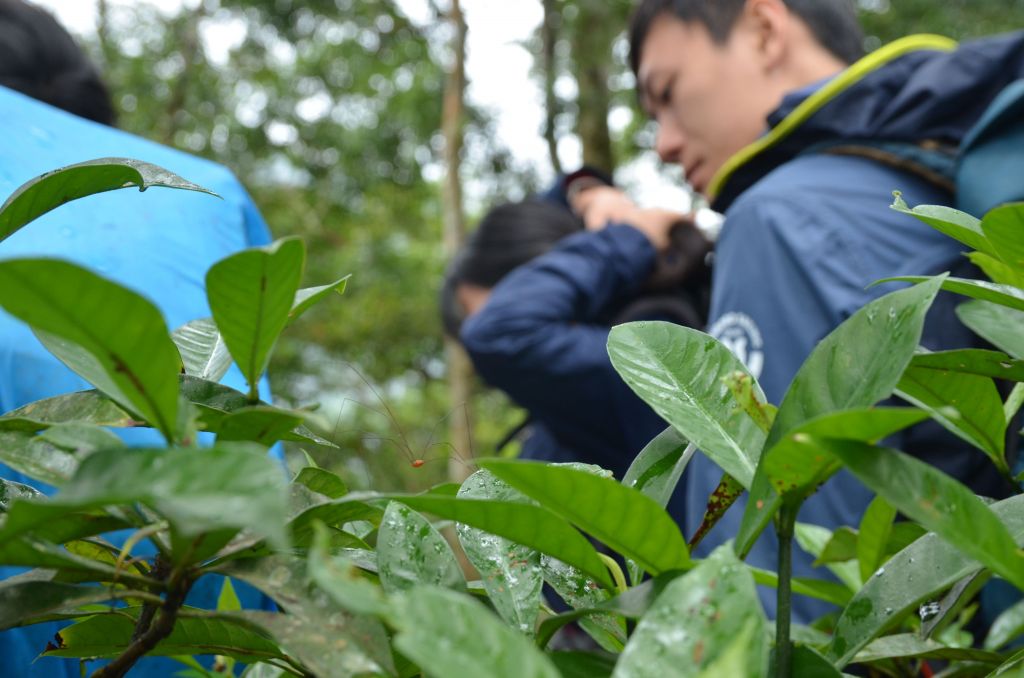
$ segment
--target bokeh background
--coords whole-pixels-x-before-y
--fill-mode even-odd
[[[346,294],[307,313],[281,340],[271,367],[272,387],[281,405],[319,407],[323,431],[340,449],[305,449],[321,463],[340,472],[357,488],[417,490],[463,472],[470,455],[493,455],[498,440],[525,416],[504,397],[477,382],[453,346],[445,345],[436,308],[442,273],[454,247],[488,206],[544,188],[560,170],[587,162],[618,171],[618,179],[646,203],[685,209],[690,203],[680,177],[658,166],[649,149],[652,130],[635,106],[624,33],[632,2],[621,0],[145,0],[35,0],[57,14],[99,64],[115,96],[121,128],[230,166],[248,187],[277,237],[300,234],[308,243],[307,286],[353,274]],[[909,33],[934,32],[961,39],[1024,27],[1024,0],[859,0],[869,49]]]

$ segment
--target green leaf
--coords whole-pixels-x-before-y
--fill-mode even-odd
[[[12,582],[8,580],[0,583],[0,630],[4,630],[27,623],[32,623],[39,618],[44,618],[48,615],[69,613],[82,606],[111,600],[116,594],[108,587],[74,585],[50,581],[22,581]]]
[[[340,477],[333,473],[317,467],[308,466],[301,469],[293,482],[304,486],[313,491],[332,499],[338,499],[348,493],[348,487]]]
[[[142,161],[124,158],[102,158],[72,165],[46,173],[28,182],[17,189],[0,209],[0,242],[25,225],[45,213],[73,200],[95,194],[133,186],[138,187],[142,191],[154,186],[195,191],[216,195],[207,189],[187,181],[163,168]]]
[[[851,528],[843,526],[833,532],[821,551],[816,557],[815,566],[823,564],[845,562],[856,558],[857,543],[858,533]]]
[[[950,351],[922,353],[915,355],[911,363],[912,368],[917,369],[947,371],[1024,382],[1024,361],[1013,359],[1003,352],[978,349],[964,349]],[[971,305],[978,302],[970,302],[960,307]],[[1011,313],[1006,309],[1002,309],[1002,313]]]
[[[593,652],[575,651],[558,651],[548,653],[548,657],[555,666],[562,678],[609,678],[614,670],[615,656],[604,656]]]
[[[935,533],[929,533],[898,553],[886,563],[883,570],[870,578],[846,608],[837,622],[832,643],[828,652],[829,659],[839,666],[845,666],[861,648],[920,604],[935,599],[941,592],[981,568],[981,564],[952,544],[940,538]],[[991,512],[1006,525],[1015,540],[1024,540],[1024,496],[1017,496],[991,505]],[[981,528],[971,528],[964,534],[971,535],[980,534]]]
[[[686,467],[696,451],[696,447],[691,444],[670,426],[648,443],[634,459],[621,481],[623,485],[638,490],[649,497],[662,507],[666,507]],[[627,560],[630,581],[634,584],[639,583],[643,572],[642,568],[632,560]]]
[[[826,528],[816,525],[798,522],[795,527],[795,538],[800,548],[816,558],[814,565],[818,566],[822,560],[827,548],[834,542],[836,534],[856,534],[847,528],[840,528],[834,535]],[[854,562],[844,562],[856,556],[856,536],[853,536],[853,542],[850,546],[851,554],[841,562],[827,562],[826,567],[851,591],[857,591],[861,586],[864,579],[860,576],[858,564]]]
[[[159,310],[145,298],[74,264],[58,260],[36,259],[16,259],[0,262],[0,306],[32,327],[45,346],[70,368],[116,401],[121,407],[137,413],[161,432],[169,442],[173,440],[178,411],[178,375],[183,365]]]
[[[135,425],[132,417],[108,398],[97,391],[91,390],[57,396],[27,404],[0,417],[0,432],[7,430],[22,430],[30,432],[36,432],[58,423],[86,423],[110,427],[125,427]]]
[[[915,634],[907,633],[882,637],[872,642],[859,653],[853,660],[858,663],[865,663],[888,659],[931,659],[951,661],[969,661],[997,665],[1003,660],[1002,656],[993,652],[971,648],[948,647],[930,639],[922,639]]]
[[[796,645],[793,649],[792,675],[801,678],[841,678],[842,674],[815,650],[810,647]]]
[[[966,326],[993,345],[1015,358],[1024,358],[1024,311],[996,303],[975,300],[959,305],[956,310],[957,316]]]
[[[207,293],[213,317],[232,356],[250,385],[251,393],[255,393],[256,384],[266,368],[273,347],[286,324],[302,275],[305,258],[305,248],[301,240],[287,237],[263,248],[252,248],[229,256],[210,267],[206,277]]]
[[[446,540],[423,516],[397,502],[390,502],[386,510],[378,532],[377,545],[378,570],[382,586],[386,592],[391,593],[409,589],[420,584],[434,585],[459,590],[465,590],[465,579],[454,553]]]
[[[1019,678],[1021,670],[1024,666],[1024,650],[1020,650],[1014,654],[993,671],[989,674],[987,678],[996,678],[1000,676],[1013,676],[1013,678]]]
[[[751,654],[763,652],[763,640],[755,637],[758,629],[758,625],[755,620],[748,620],[748,622],[725,650],[699,673],[699,678],[717,678],[721,676],[743,676],[747,674],[751,660]],[[803,673],[793,673],[801,678],[805,678]]]
[[[60,570],[63,576],[84,577],[83,581],[113,581],[114,570],[104,563],[77,556],[55,545],[30,536],[7,537],[0,534],[0,561],[8,566],[21,567],[33,567]]]
[[[764,459],[763,469],[779,494],[793,493],[804,496],[812,492],[838,469],[838,461],[813,442],[817,436],[866,442],[875,442],[926,419],[928,413],[910,408],[867,408],[836,412],[820,416],[800,426],[776,445]]]
[[[591,609],[610,599],[611,595],[608,591],[599,587],[597,583],[575,568],[548,556],[542,556],[541,567],[544,579],[569,606],[575,609]],[[604,649],[613,652],[620,652],[626,641],[626,630],[624,622],[618,617],[605,613],[583,617],[579,621],[580,627],[586,632]]]
[[[503,624],[482,605],[465,594],[423,586],[405,592],[394,600],[394,612],[389,621],[397,630],[394,642],[397,649],[421,667],[428,676],[487,676],[491,678],[559,678],[559,673],[549,659],[536,648],[525,636]]]
[[[672,427],[668,427],[643,448],[630,465],[622,480],[623,485],[641,492],[663,507],[667,505],[686,466],[696,449]]]
[[[479,465],[558,515],[573,523],[625,556],[631,558],[647,571],[655,575],[670,570],[684,568],[689,562],[688,549],[677,525],[662,507],[642,493],[606,478],[568,468],[521,461],[492,460],[480,461]]]
[[[944,234],[966,245],[974,250],[987,253],[993,256],[998,256],[993,246],[988,240],[982,229],[980,220],[967,213],[949,207],[928,205],[921,205],[911,209],[902,199],[899,192],[894,192],[895,199],[891,209],[915,217]]]
[[[70,478],[78,467],[79,461],[73,454],[47,442],[33,433],[15,430],[16,431],[0,431],[0,461],[15,470],[34,479],[51,485],[60,486]]]
[[[241,612],[241,617],[271,634],[288,653],[296,657],[317,675],[394,674],[394,666],[388,646],[385,629],[376,619],[347,613],[358,601],[366,605],[370,599],[352,597],[353,587],[336,588],[341,582],[335,579],[334,565],[341,561],[326,561],[325,543],[321,540],[311,554],[309,572],[301,558],[279,555],[263,558],[243,559],[215,569],[219,572],[246,582],[263,592],[288,611],[287,615],[253,611]],[[382,600],[382,593],[378,587],[363,580],[364,584]],[[326,581],[331,585],[326,589],[309,586],[308,574],[322,587]],[[345,595],[344,601],[336,601],[339,591]],[[385,611],[382,606],[371,609],[373,613]],[[325,561],[330,569],[324,570]]]
[[[281,440],[290,432],[302,424],[303,418],[301,414],[267,406],[253,406],[235,410],[221,419],[218,426],[217,442],[240,441],[252,441],[268,447]]]
[[[389,648],[387,634],[382,624],[375,619],[349,615],[342,612],[312,616],[291,613],[287,614],[250,610],[231,615],[239,618],[271,635],[289,655],[298,660],[315,675],[327,678],[368,675],[394,676],[394,665]]]
[[[317,522],[321,522],[329,527],[340,527],[346,523],[354,521],[367,520],[378,525],[384,512],[379,508],[354,499],[333,501],[313,506],[296,515],[288,524],[288,528],[293,546],[297,548],[308,547],[312,542],[314,534],[314,526]]]
[[[1024,288],[1024,274],[1019,273],[999,259],[990,255],[979,252],[973,252],[966,254],[969,260],[983,271],[986,276],[996,283],[1006,285],[1011,285],[1020,288]]]
[[[866,304],[820,342],[797,372],[784,398],[760,456],[758,476],[753,483],[735,546],[739,554],[747,553],[781,503],[769,493],[769,484],[777,490],[798,497],[827,478],[833,470],[827,456],[807,448],[777,451],[773,449],[803,425],[821,416],[845,410],[867,408],[890,396],[920,341],[925,316],[943,280],[937,277],[917,286],[887,294]],[[783,479],[787,463],[796,477]],[[775,459],[781,452],[785,452],[785,460]],[[769,482],[768,468],[774,471]],[[799,444],[799,439],[794,436],[789,439]]]
[[[751,574],[734,556],[731,547],[725,546],[717,550],[688,574],[672,581],[639,622],[617,664],[614,676],[698,676],[730,649],[736,639],[749,627],[753,627],[751,642],[746,653],[741,675],[753,677],[765,675],[767,652],[765,641],[765,620]]]
[[[855,442],[822,440],[823,444],[863,483],[890,502],[899,511],[963,550],[1020,588],[1024,589],[1024,560],[1013,538],[997,516],[967,487],[932,466],[898,451]]]
[[[380,616],[385,615],[388,609],[384,593],[381,587],[367,579],[359,568],[347,558],[337,555],[331,555],[328,549],[328,533],[320,528],[317,533],[314,545],[309,554],[308,565],[309,576],[336,604],[353,613]]]
[[[17,482],[5,480],[0,477],[0,513],[8,511],[10,506],[15,500],[39,498],[45,496],[33,487]]]
[[[329,284],[316,287],[300,289],[296,292],[291,309],[288,315],[288,323],[292,322],[302,315],[310,308],[321,301],[333,292],[342,295],[345,291],[350,275]]]
[[[907,408],[866,408],[826,414],[806,422],[784,438],[764,457],[754,482],[735,544],[736,551],[743,558],[781,505],[781,493],[793,496],[806,496],[838,469],[838,462],[815,442],[811,435],[825,435],[839,438],[860,439],[873,442],[926,418],[927,413]]]
[[[881,496],[876,496],[870,503],[865,511],[860,524],[856,549],[861,581],[866,581],[883,561],[885,550],[896,514],[896,509]]]
[[[63,423],[53,425],[40,433],[38,438],[42,441],[75,455],[81,459],[97,451],[120,448],[124,448],[125,444],[121,438],[105,428],[91,424],[73,423]]]
[[[1024,226],[1024,203],[1011,203],[996,207],[984,215],[981,224],[981,229],[993,247],[997,256],[1014,270],[1019,273],[1024,271],[1024,244],[1020,241],[1021,230]]]
[[[636,322],[612,327],[608,342],[609,355],[616,370],[636,393],[687,439],[746,487],[750,487],[764,435],[757,425],[736,403],[723,378],[738,371],[746,373],[746,368],[725,346],[707,334],[667,322]]]
[[[173,331],[171,337],[178,348],[183,362],[186,374],[199,378],[212,381],[220,381],[230,368],[232,359],[227,347],[215,323],[212,318],[203,318],[189,322]]]
[[[1017,310],[1024,310],[1024,291],[1013,286],[1001,285],[984,281],[947,277],[942,284],[942,288],[947,291],[976,299],[988,301]],[[926,276],[900,276],[879,280],[874,284],[880,284],[888,282],[894,282],[923,283],[933,279]]]
[[[817,345],[797,373],[786,394],[765,445],[769,457],[773,447],[789,433],[817,417],[839,411],[870,407],[891,395],[920,341],[925,316],[943,280],[940,276],[916,286],[887,294],[870,302],[845,321]]]
[[[1017,602],[1000,614],[992,624],[984,643],[985,650],[997,650],[1020,636],[1024,633],[1024,600]]]
[[[457,498],[433,495],[393,495],[391,498],[408,505],[416,510],[463,523],[547,554],[579,569],[607,588],[614,589],[614,583],[594,548],[583,536],[560,517],[541,507],[511,502]]]
[[[984,452],[999,468],[1006,469],[1004,446],[1006,424],[1001,396],[991,378],[956,372],[917,368],[909,365],[899,384],[899,396],[911,403],[925,410],[946,429]]]
[[[284,656],[274,641],[240,622],[223,615],[211,615],[203,618],[179,618],[171,634],[147,654],[154,656],[213,654],[228,656],[245,662]],[[96,658],[107,658],[116,656],[123,652],[129,644],[140,608],[127,608],[114,613],[97,615],[63,628],[58,635],[59,642],[55,647],[51,645],[41,656]]]
[[[247,396],[236,390],[218,383],[183,375],[180,380],[183,396],[195,405],[199,412],[199,419],[204,431],[218,433],[227,414],[254,406]],[[313,443],[337,449],[337,445],[318,436],[301,424],[291,431],[283,435],[283,440]],[[280,412],[296,416],[296,412],[274,408],[270,405],[261,401],[256,406],[273,409]]]
[[[540,553],[529,545],[519,543],[467,524],[461,523],[456,526],[459,540],[469,562],[479,571],[483,585],[498,615],[513,627],[527,634],[533,634],[541,601],[542,575]],[[463,499],[491,500],[532,506],[531,500],[486,470],[479,470],[464,481],[457,497]]]
[[[287,545],[283,522],[286,508],[286,496],[282,474],[276,463],[260,452],[227,446],[221,448],[197,449],[106,451],[95,453],[84,460],[75,475],[56,496],[45,501],[16,503],[8,514],[8,520],[0,532],[0,541],[26,532],[75,512],[117,504],[144,503],[165,517],[182,537],[194,538],[203,533],[226,528],[247,528],[282,548]]]
[[[230,578],[224,577],[217,603],[216,610],[223,612],[225,611],[230,612],[242,610],[242,605],[232,584]]]

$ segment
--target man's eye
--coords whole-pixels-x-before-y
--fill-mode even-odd
[[[661,91],[659,95],[658,100],[660,104],[667,105],[671,103],[672,97],[672,88],[671,84],[667,84]]]

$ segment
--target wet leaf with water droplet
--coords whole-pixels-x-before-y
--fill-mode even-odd
[[[781,504],[770,494],[769,486],[803,495],[830,475],[835,460],[793,437],[801,428],[826,415],[870,407],[890,396],[919,343],[926,314],[944,278],[939,277],[913,287],[892,292],[872,301],[855,313],[821,341],[800,368],[788,389],[760,454],[757,475],[771,477],[775,482],[755,481],[736,540],[737,553],[746,554]],[[851,425],[851,429],[833,437],[873,440],[874,430],[858,431],[861,425]],[[781,445],[788,446],[790,441],[798,447],[787,451],[788,461],[771,460],[781,452],[774,449]],[[878,427],[873,413],[885,410],[867,410],[865,430]],[[879,316],[876,321],[868,322],[871,314]]]
[[[457,525],[457,533],[467,557],[480,573],[485,588],[498,614],[515,629],[533,635],[539,610],[543,580],[541,569],[541,554],[532,548],[461,523]],[[484,469],[475,473],[462,484],[458,497],[470,499],[487,499],[532,505],[532,501]]]
[[[925,369],[911,365],[905,371],[898,387],[898,396],[925,410],[947,430],[981,450],[1000,468],[1006,468],[1004,453],[1004,442],[1006,425],[1002,400],[993,380],[988,377],[942,370]]]
[[[662,507],[643,494],[606,478],[564,467],[531,462],[493,460],[479,462],[481,466],[550,510],[568,520],[623,555],[633,559],[649,572],[656,574],[685,567],[689,561],[688,549],[677,525]]]
[[[927,534],[906,547],[887,562],[885,575],[869,579],[843,612],[836,624],[833,641],[828,651],[828,658],[838,666],[845,666],[859,650],[893,624],[899,622],[907,613],[916,613],[918,605],[935,599],[942,592],[960,580],[981,568],[981,564],[956,547],[932,534]],[[990,508],[997,518],[1005,523],[1010,532],[1018,542],[1024,541],[1024,496],[1018,496],[993,504]],[[893,613],[887,616],[882,613],[885,607],[892,608]]]
[[[697,676],[721,659],[732,649],[737,638],[750,632],[750,641],[740,652],[743,658],[729,661],[742,667],[741,675],[753,678],[766,675],[767,665],[766,622],[750,571],[737,560],[729,546],[723,546],[687,574],[671,582],[639,622],[619,660],[613,675],[618,678],[675,676],[681,678]]]
[[[759,451],[765,434],[743,409],[738,407],[723,379],[737,372],[750,374],[740,361],[722,344],[705,333],[666,322],[634,322],[612,328],[608,342],[608,351],[615,368],[632,389],[679,432],[744,486],[750,487]],[[765,399],[754,381],[760,402]],[[693,369],[692,365],[700,365],[702,369]]]
[[[382,586],[386,592],[391,593],[408,589],[418,584],[428,584],[461,590],[465,590],[465,580],[457,560],[448,543],[426,518],[409,508],[396,502],[389,502],[378,533],[377,546],[378,570]]]
[[[503,624],[481,604],[467,595],[433,587],[421,586],[400,594],[396,597],[390,623],[398,630],[393,643],[398,650],[421,667],[428,676],[486,676],[490,678],[559,678],[559,673],[550,660],[523,635]]]
[[[622,484],[640,491],[661,506],[666,507],[686,467],[696,451],[696,447],[691,444],[672,427],[669,427],[645,446],[633,461],[622,479]],[[631,559],[627,559],[627,568],[629,572],[630,580],[633,584],[639,583],[644,570]]]

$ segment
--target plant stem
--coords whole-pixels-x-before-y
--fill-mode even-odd
[[[179,612],[194,581],[192,574],[182,565],[173,569],[167,578],[167,594],[159,608],[149,602],[145,605],[137,623],[130,644],[122,654],[105,666],[94,672],[92,678],[121,678],[146,654],[156,647],[158,643],[169,636],[173,631]],[[159,557],[154,568],[154,574],[164,572],[164,563]]]
[[[616,561],[605,554],[598,552],[597,554],[610,572],[616,585],[617,593],[624,593],[628,588],[624,574]]]
[[[776,623],[776,678],[790,678],[792,666],[792,648],[790,638],[792,599],[791,579],[792,575],[792,542],[799,503],[784,501],[780,510],[777,523],[778,547],[778,577]]]

